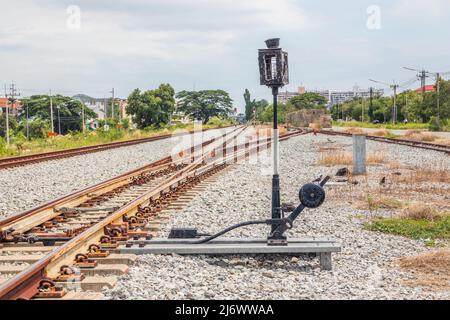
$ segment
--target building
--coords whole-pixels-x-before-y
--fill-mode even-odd
[[[277,102],[282,104],[286,104],[290,99],[301,94],[305,93],[305,87],[300,86],[299,88],[298,86],[298,91],[296,92],[290,92],[288,91],[280,92],[277,97]]]
[[[415,92],[421,93],[424,92],[434,92],[435,90],[435,85],[426,85],[423,87],[421,87],[415,90]]]
[[[297,92],[290,92],[286,91],[279,94],[278,98],[278,102],[284,104],[288,102],[292,98],[299,95],[309,92],[316,93],[327,99],[328,108],[337,104],[341,104],[352,100],[356,98],[370,98],[370,89],[365,90],[361,90],[358,86],[354,86],[353,90],[345,91],[316,90],[312,91],[308,91],[303,87],[299,87]],[[384,94],[384,89],[372,89],[372,96],[380,96]]]
[[[7,98],[1,97],[0,98],[0,109],[2,113],[6,113],[6,108],[8,104],[9,106],[9,114],[14,115],[12,116],[17,116],[19,112],[22,107],[22,104],[20,100],[15,101],[13,105],[11,107],[11,105]]]
[[[100,119],[105,119],[105,103],[104,101],[96,100],[96,101],[85,102],[86,107],[90,108],[91,109],[97,114],[99,120]]]

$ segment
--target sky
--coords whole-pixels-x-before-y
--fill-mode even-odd
[[[356,84],[363,88],[370,87],[369,78],[388,83],[403,83],[413,78],[416,73],[402,69],[403,66],[426,69],[433,72],[450,71],[450,42],[447,37],[450,26],[450,0],[342,0],[276,0],[111,0],[107,1],[93,0],[28,0],[14,1],[0,0],[0,84],[16,84],[22,96],[51,91],[67,95],[82,93],[101,98],[108,96],[114,86],[116,95],[125,98],[135,87],[144,90],[156,88],[160,83],[170,83],[176,91],[187,90],[222,89],[229,92],[238,110],[243,110],[243,91],[248,88],[255,99],[270,99],[270,89],[259,85],[259,72],[257,62],[257,50],[265,47],[264,40],[275,37],[281,38],[281,47],[289,53],[290,84],[281,90],[295,91],[300,84],[311,90],[320,89],[343,90],[351,89]],[[419,86],[417,82],[410,87]]]

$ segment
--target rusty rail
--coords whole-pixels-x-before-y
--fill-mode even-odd
[[[141,205],[164,190],[170,188],[191,176],[195,177],[197,173],[196,169],[204,160],[206,156],[225,145],[226,142],[219,141],[219,144],[210,143],[202,157],[196,160],[181,171],[174,174],[151,190],[133,200],[112,214],[62,245],[49,253],[41,259],[17,275],[0,285],[0,299],[16,299],[21,298],[28,299],[34,296],[37,291],[37,285],[44,277],[48,276],[47,268],[51,265],[57,264],[59,259],[71,254],[75,250],[90,243],[94,239],[98,239],[103,233],[104,227],[120,218],[121,216],[134,211]],[[218,165],[239,154],[247,155],[254,151],[258,152],[262,146],[257,140],[250,143],[245,143],[245,150],[239,150],[233,145],[234,153],[228,154],[224,157],[206,165],[212,170]],[[295,131],[282,136],[279,140],[285,140],[291,137],[308,133],[305,131]],[[27,214],[22,214],[19,218],[24,218],[36,213],[30,210]],[[264,140],[267,146],[270,145],[272,138]],[[53,206],[57,201],[56,201],[43,206]],[[111,183],[117,178],[104,183]],[[128,174],[120,176],[121,180]],[[159,161],[164,163],[166,158]],[[81,194],[77,192],[73,196]],[[64,197],[59,200],[64,201]],[[231,141],[234,137],[227,140]]]
[[[18,166],[27,165],[33,163],[70,157],[85,154],[134,145],[144,143],[151,142],[194,133],[199,131],[190,130],[188,132],[176,134],[165,134],[144,138],[129,140],[115,142],[75,148],[61,150],[13,157],[4,158],[0,158],[0,169],[3,169]],[[219,129],[217,128],[213,128],[209,129],[202,129],[202,132],[214,129]],[[223,127],[224,129],[231,126]]]
[[[450,155],[450,146],[419,141],[409,140],[403,139],[382,137],[370,135],[367,135],[367,139],[379,142],[402,145],[434,151],[443,152]],[[317,132],[325,135],[342,136],[351,137],[352,135],[351,133],[347,133],[343,132],[326,130],[321,130]]]
[[[37,292],[38,283],[46,276],[46,269],[49,265],[65,255],[71,250],[84,244],[95,235],[103,234],[103,227],[131,210],[136,208],[138,204],[142,203],[144,198],[149,196],[149,193],[145,193],[126,205],[110,216],[96,224],[77,236],[52,251],[35,263],[15,276],[0,285],[0,299],[4,300],[25,299],[31,299]],[[120,180],[126,179],[133,174],[128,173],[94,186],[64,197],[10,218],[4,220],[0,222],[0,226],[2,226],[28,218],[39,213],[44,209],[53,207],[58,204],[63,203],[104,186],[108,184],[112,184]],[[169,182],[165,181],[151,191],[151,195],[157,195],[165,186]],[[168,181],[178,181],[185,178],[187,174],[179,176],[179,172],[168,178]],[[200,158],[183,170],[183,173],[196,167],[204,159]],[[167,162],[169,157],[167,157],[145,167],[147,169],[154,167]],[[207,146],[211,143],[227,134],[214,138],[206,142],[201,144],[201,146]],[[237,131],[242,132],[246,127],[234,129],[233,132]],[[134,175],[143,168],[132,171]],[[220,141],[221,146],[224,142]]]

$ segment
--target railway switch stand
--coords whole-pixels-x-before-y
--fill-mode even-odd
[[[273,99],[273,146],[272,150],[273,160],[271,219],[247,221],[226,228],[212,235],[199,234],[195,228],[180,228],[172,229],[168,239],[154,239],[147,241],[129,241],[125,247],[120,252],[140,254],[146,253],[159,254],[218,255],[274,254],[295,255],[307,253],[319,256],[321,267],[327,270],[331,270],[331,252],[338,252],[342,249],[336,241],[329,239],[292,239],[288,241],[285,232],[293,227],[295,221],[305,208],[317,208],[325,201],[325,193],[324,186],[331,177],[326,177],[321,181],[305,184],[299,191],[300,204],[296,206],[292,204],[280,204],[279,150],[279,139],[277,109],[277,97],[279,89],[289,83],[288,62],[288,54],[279,47],[279,38],[274,38],[266,41],[267,48],[258,50],[258,57],[261,85],[266,85],[272,89]],[[270,232],[266,238],[246,239],[220,238],[222,236],[235,229],[247,226],[263,224],[270,226]]]

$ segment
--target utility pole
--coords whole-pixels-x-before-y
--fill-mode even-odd
[[[369,108],[368,113],[369,121],[372,120],[373,116],[373,89],[371,86],[369,89]]]
[[[396,124],[397,120],[397,106],[396,102],[397,94],[397,89],[400,87],[402,87],[394,82],[392,85],[387,83],[369,79],[369,81],[382,84],[387,86],[394,90],[394,96],[393,100],[394,102],[393,107],[392,120],[393,124]]]
[[[5,84],[4,90],[5,89],[6,107],[6,136],[7,144],[9,147],[10,142],[9,131],[9,103],[7,93],[7,85]]]
[[[419,77],[421,81],[422,95],[422,99],[424,99],[426,83],[426,78],[428,77],[427,75],[427,71],[423,70],[422,70],[418,76]]]
[[[85,113],[84,104],[82,101],[82,132],[85,133],[85,126],[86,128],[85,121]]]
[[[50,106],[50,112],[51,128],[51,132],[54,133],[54,125],[53,110],[52,95],[51,88],[49,92]]]
[[[362,108],[361,113],[362,111],[361,116],[361,122],[364,122],[364,97],[361,97],[361,110]]]
[[[114,93],[114,89],[113,87],[111,92],[112,94],[111,109],[111,117],[114,118],[114,98],[115,100]]]
[[[57,105],[58,122],[58,134],[61,135],[61,129],[60,114],[60,105]]]
[[[392,118],[393,124],[396,124],[397,122],[397,107],[396,102],[397,94],[397,90],[399,86],[400,85],[394,84],[390,86],[394,91],[394,101],[393,110],[393,114]]]
[[[16,100],[15,97],[21,95],[18,93],[14,83],[12,83],[10,87],[9,99],[7,98],[6,104],[7,102],[6,109],[6,122],[7,142],[8,146],[10,144],[9,127],[9,102],[11,103],[11,107],[14,108],[14,104]],[[7,96],[6,89],[6,84],[5,87],[5,97]]]
[[[438,121],[440,118],[440,99],[439,95],[440,91],[440,73],[436,73],[436,84],[437,102],[437,115]]]
[[[422,100],[423,102],[424,98],[426,89],[426,78],[430,76],[428,76],[429,72],[423,69],[422,70],[412,69],[414,68],[403,67],[403,69],[418,72],[417,77],[421,82]]]
[[[28,100],[26,103],[26,135],[28,141],[29,139],[29,109]]]
[[[422,93],[424,96],[425,90],[425,81],[426,77],[430,76],[434,76],[436,79],[436,84],[437,104],[437,114],[438,120],[440,117],[440,99],[439,95],[440,89],[440,85],[439,80],[442,75],[446,75],[450,74],[450,72],[429,72],[424,70],[420,71],[415,69],[409,68],[404,67],[404,69],[415,71],[419,71],[420,75],[417,76],[421,78],[422,88]]]
[[[104,103],[103,101],[104,107],[104,120],[108,119],[107,118],[107,99],[104,95]]]

